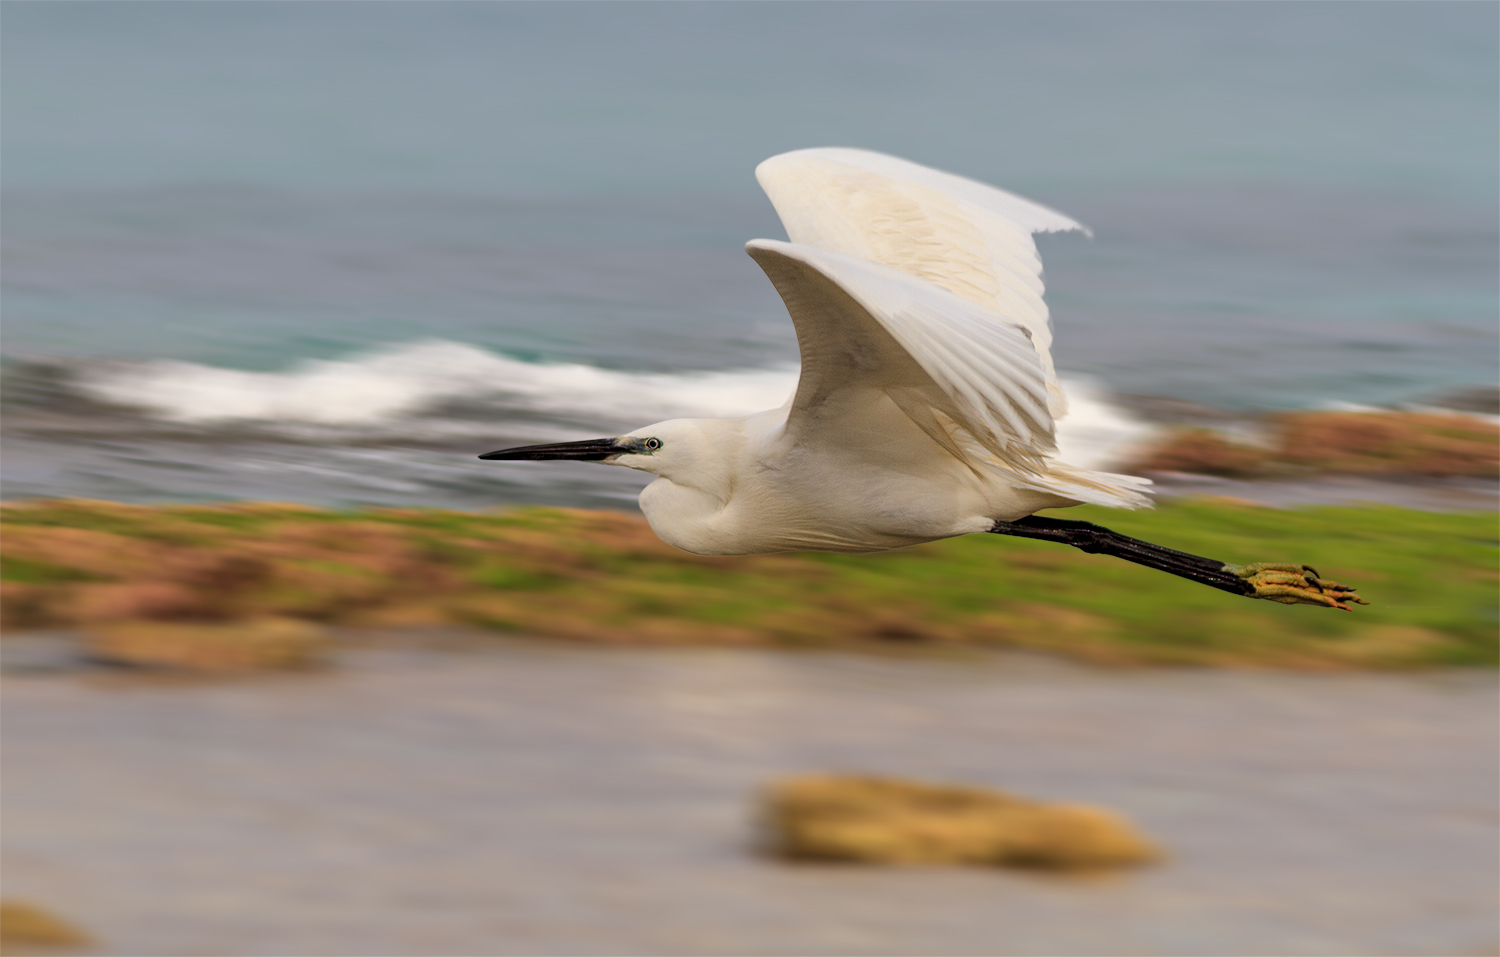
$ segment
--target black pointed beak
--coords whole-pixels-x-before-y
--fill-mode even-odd
[[[630,447],[620,444],[612,437],[571,442],[544,444],[519,447],[482,454],[477,457],[484,460],[574,460],[597,461],[616,455],[632,451]]]

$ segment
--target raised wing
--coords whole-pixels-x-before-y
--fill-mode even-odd
[[[1050,355],[1051,335],[1048,310],[1043,298],[1042,268],[1032,233],[1088,229],[1060,213],[988,185],[879,153],[855,149],[821,148],[790,152],[768,159],[757,167],[756,176],[775,207],[793,243],[873,261],[934,284],[1008,322],[1027,328],[1047,382],[1047,404],[1054,419],[1066,412],[1066,400],[1058,384]]]
[[[801,375],[788,417],[788,430],[802,434],[825,427],[840,429],[856,424],[836,420],[849,411],[843,398],[866,389],[890,397],[924,432],[975,469],[996,465],[1034,474],[1045,471],[1044,456],[1055,448],[1046,375],[1026,328],[998,321],[991,312],[942,288],[868,260],[801,245],[769,240],[754,240],[745,247],[775,285],[795,323],[802,359]]]

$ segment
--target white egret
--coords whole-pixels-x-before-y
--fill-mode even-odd
[[[655,534],[671,545],[702,555],[744,555],[792,550],[879,551],[966,534],[986,532],[1048,540],[1128,560],[1240,595],[1349,610],[1353,588],[1322,579],[1307,565],[1269,563],[1236,566],[1136,540],[1089,523],[1033,516],[1038,511],[1087,503],[1130,508],[1148,506],[1145,479],[1076,468],[1055,459],[1054,424],[1067,410],[1050,355],[1051,334],[1033,233],[1086,229],[1058,212],[989,186],[889,156],[855,149],[825,148],[790,152],[765,161],[756,170],[792,241],[754,240],[745,247],[776,287],[795,325],[803,364],[795,393],[782,407],[734,419],[674,419],[611,438],[513,448],[481,455],[480,459],[583,460],[633,468],[658,476],[640,495],[640,505]]]

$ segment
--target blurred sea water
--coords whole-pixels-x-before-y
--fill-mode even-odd
[[[1110,391],[1163,395],[1236,409],[1398,402],[1495,380],[1500,281],[1496,170],[1500,168],[1500,8],[1479,4],[302,4],[8,4],[3,40],[5,495],[77,494],[132,500],[252,497],[473,507],[517,501],[626,506],[641,482],[623,469],[548,470],[471,458],[506,443],[590,437],[681,414],[736,415],[781,403],[796,380],[796,339],[774,290],[739,247],[751,237],[784,235],[751,172],[767,155],[813,145],[855,145],[893,153],[1012,189],[1089,223],[1097,238],[1042,237],[1058,359],[1079,409],[1064,426],[1064,451],[1085,464],[1103,461],[1138,432],[1109,401]]]

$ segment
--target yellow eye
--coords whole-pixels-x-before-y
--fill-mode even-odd
[[[644,448],[649,451],[654,451],[659,449],[662,447],[662,443],[660,439],[652,437],[645,440],[643,444]]]

